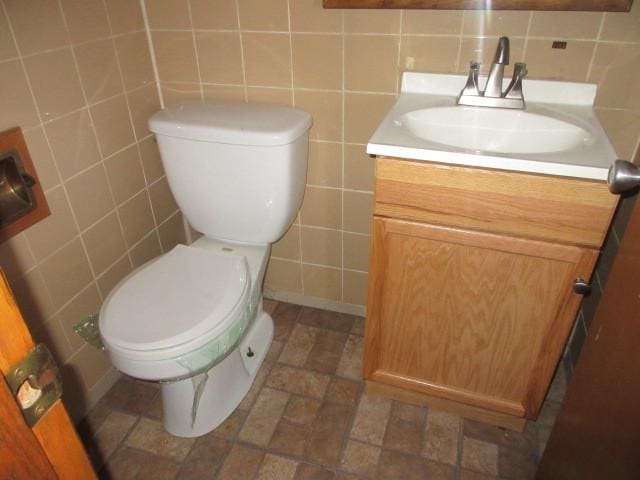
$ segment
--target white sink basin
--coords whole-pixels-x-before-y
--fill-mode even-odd
[[[571,150],[589,142],[593,138],[587,131],[576,125],[550,117],[519,110],[496,109],[476,107],[453,106],[421,109],[409,112],[400,117],[399,122],[403,125],[414,135],[425,140],[455,147],[478,151],[507,153],[547,153]]]
[[[400,96],[380,124],[367,144],[367,154],[449,164],[589,179],[606,180],[608,169],[617,157],[593,109],[597,86],[592,84],[523,79],[523,89],[526,105],[524,110],[463,106],[456,105],[456,98],[466,82],[466,76],[457,75],[404,72]],[[503,91],[507,86],[508,79],[504,80]]]

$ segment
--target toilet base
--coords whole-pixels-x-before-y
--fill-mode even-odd
[[[274,329],[273,321],[267,312],[259,311],[255,320],[243,339],[233,351],[222,361],[210,369],[207,373],[208,377],[199,401],[195,421],[192,426],[192,410],[195,388],[194,381],[190,378],[171,383],[162,384],[161,389],[164,427],[170,434],[181,437],[197,437],[207,434],[221,424],[238,406],[249,390],[272,342]],[[250,347],[253,356],[247,355]]]

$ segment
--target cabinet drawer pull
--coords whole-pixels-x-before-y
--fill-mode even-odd
[[[587,283],[584,279],[583,279],[579,277],[575,279],[573,286],[573,291],[578,294],[585,295],[589,295],[591,292],[591,285]]]

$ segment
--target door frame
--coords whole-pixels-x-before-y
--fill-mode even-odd
[[[10,447],[21,451],[10,451],[9,455],[19,458],[27,456],[25,461],[31,462],[39,468],[38,477],[28,476],[26,471],[20,469],[14,473],[19,478],[36,478],[95,479],[96,475],[74,426],[60,398],[54,404],[32,428],[28,427],[23,418],[18,405],[15,401],[11,405],[6,394],[9,390],[4,378],[14,365],[18,363],[33,349],[35,345],[9,287],[4,272],[0,271],[0,345],[0,368],[2,387],[7,388],[0,407],[3,414],[1,418],[10,422],[14,441]]]

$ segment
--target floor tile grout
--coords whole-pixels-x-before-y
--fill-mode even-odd
[[[249,461],[242,462],[242,455],[253,455],[255,473],[242,478],[257,478],[262,469],[274,468],[269,455],[294,463],[297,470],[303,465],[331,472],[327,478],[356,475],[352,478],[384,480],[393,472],[412,464],[428,471],[438,471],[449,480],[462,480],[467,478],[462,465],[466,438],[474,440],[475,455],[489,455],[481,450],[489,443],[493,457],[477,458],[464,467],[480,473],[484,467],[483,461],[495,462],[498,476],[523,469],[522,475],[529,475],[540,458],[543,439],[540,429],[548,429],[558,404],[555,398],[548,403],[543,423],[530,423],[524,433],[511,433],[473,422],[465,433],[466,420],[458,416],[454,466],[442,461],[445,457],[424,454],[428,439],[438,439],[428,435],[447,435],[435,429],[427,431],[430,415],[437,410],[390,399],[382,411],[377,414],[363,413],[363,422],[384,421],[384,427],[376,426],[380,440],[352,435],[366,390],[366,383],[360,378],[353,378],[361,358],[354,356],[362,342],[361,326],[355,316],[334,313],[274,301],[268,305],[275,324],[274,341],[256,375],[260,383],[250,387],[250,399],[217,429],[201,439],[210,438],[211,444],[199,439],[189,440],[164,435],[168,443],[175,442],[178,454],[157,443],[162,440],[147,439],[141,445],[140,434],[150,428],[165,435],[157,412],[160,390],[153,392],[147,382],[122,378],[98,404],[95,417],[85,420],[83,427],[87,432],[85,443],[93,445],[96,458],[100,455],[97,435],[104,428],[103,436],[116,435],[126,422],[110,416],[114,412],[136,418],[105,459],[96,459],[102,477],[119,480],[112,472],[132,467],[138,474],[166,462],[179,479],[182,473],[194,472],[188,468],[210,468],[207,478],[225,478],[232,469],[250,468]],[[278,416],[266,426],[249,424],[259,401],[282,405],[283,394],[287,395],[283,406],[272,407]],[[301,344],[289,343],[297,325],[313,328],[314,335]],[[279,361],[288,345],[300,352],[300,364],[292,365]],[[302,449],[291,448],[286,439],[287,428],[304,443]],[[353,456],[369,451],[378,452],[376,457],[363,460]],[[211,458],[202,453],[206,445],[212,445]],[[266,389],[278,392],[274,397],[262,397]],[[333,417],[338,423],[329,428],[324,422]],[[301,409],[297,414],[292,405],[296,397]],[[322,443],[322,438],[336,442],[329,448]],[[361,447],[346,449],[355,440]],[[403,430],[410,440],[401,440]],[[324,384],[307,385],[303,382],[319,382]],[[359,338],[349,344],[351,335]],[[284,376],[287,372],[296,374],[290,378]],[[241,439],[240,435],[246,428],[248,433]],[[278,431],[281,439],[274,443]],[[290,368],[285,373],[277,368]]]
[[[462,467],[462,459],[464,440],[464,420],[460,417],[459,422],[458,439],[456,457],[456,479],[460,478]]]

